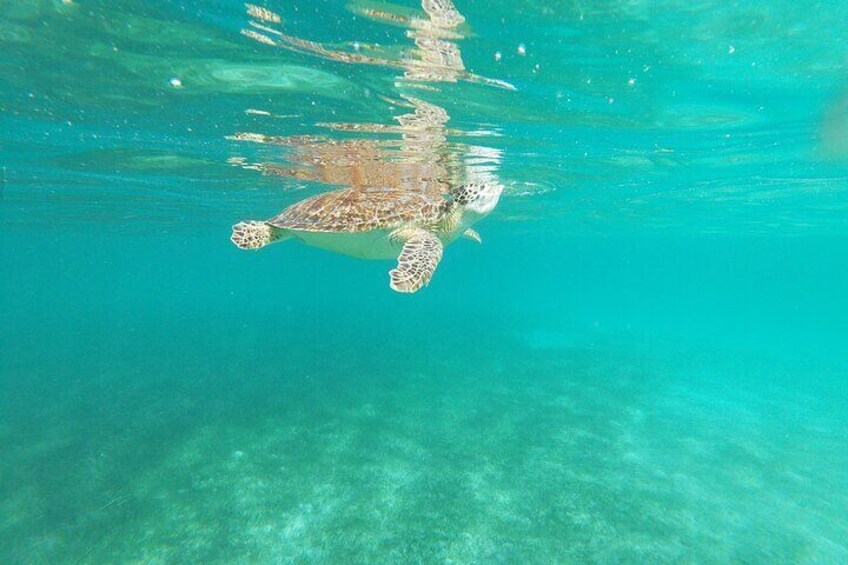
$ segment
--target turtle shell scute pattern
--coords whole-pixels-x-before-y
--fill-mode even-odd
[[[441,198],[435,198],[422,192],[384,189],[386,190],[359,190],[345,189],[322,194],[307,199],[294,204],[268,222],[275,227],[297,231],[320,232],[361,232],[392,228],[406,224],[413,224],[428,227],[437,225],[444,215],[449,203]]]

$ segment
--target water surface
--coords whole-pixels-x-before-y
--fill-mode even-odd
[[[313,563],[529,563],[574,562],[838,563],[848,561],[848,353],[848,58],[848,8],[841,3],[597,2],[272,2],[252,7],[236,1],[0,1],[0,551],[0,561],[9,563],[242,562]],[[443,191],[464,181],[497,184],[503,191],[496,210],[476,226],[484,244],[461,240],[448,247],[430,286],[409,297],[388,290],[389,261],[361,261],[290,242],[248,254],[228,242],[232,223],[271,216],[302,198],[339,188]]]

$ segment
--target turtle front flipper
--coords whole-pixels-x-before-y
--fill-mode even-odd
[[[479,244],[482,244],[482,239],[478,232],[471,228],[469,228],[464,231],[462,235],[467,238]]]
[[[403,234],[406,240],[398,259],[398,266],[389,272],[390,278],[390,287],[397,292],[408,293],[413,293],[429,283],[438,264],[442,257],[443,251],[442,242],[432,233],[423,229],[415,229]]]

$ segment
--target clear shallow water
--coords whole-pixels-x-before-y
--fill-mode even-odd
[[[251,19],[241,3],[0,2],[0,166],[0,313],[0,562],[634,562],[647,561],[837,563],[847,560],[848,330],[848,134],[845,7],[836,2],[811,5],[688,3],[456,4],[466,23],[448,29],[386,20],[380,13],[427,20],[413,2],[396,9],[381,3],[267,4],[282,21]],[[477,226],[485,244],[451,244],[430,286],[412,297],[391,293],[385,274],[392,262],[364,262],[289,243],[248,255],[229,243],[229,226],[241,219],[268,217],[303,197],[341,186],[402,177],[448,182],[455,176],[501,183],[505,189],[495,212]],[[464,65],[421,65],[409,33],[425,29],[458,47]],[[398,119],[420,108],[410,98],[443,109],[448,122]],[[383,66],[339,60],[339,53],[383,58]],[[276,46],[241,31],[262,31]]]

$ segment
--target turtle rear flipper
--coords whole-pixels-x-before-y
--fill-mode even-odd
[[[232,227],[231,241],[237,246],[242,249],[253,250],[259,249],[271,243],[279,241],[284,238],[282,231],[266,222],[258,221],[249,221],[245,222],[240,222]]]
[[[406,234],[406,241],[398,258],[398,266],[390,271],[390,287],[397,292],[408,293],[413,293],[429,283],[443,253],[443,244],[433,233],[423,229],[415,229]]]

